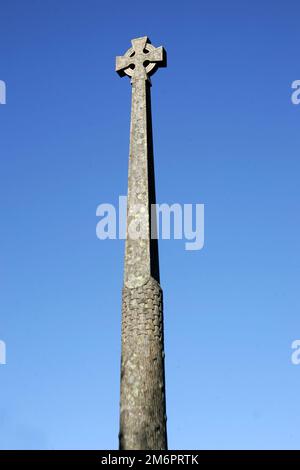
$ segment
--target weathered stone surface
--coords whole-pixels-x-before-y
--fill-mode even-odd
[[[159,63],[164,65],[164,50],[151,45],[147,37],[132,39],[132,47],[123,55],[116,58],[116,70],[121,76],[126,75],[131,76],[132,96],[128,190],[127,223],[127,235],[125,253],[124,280],[122,312],[122,350],[121,373],[120,428],[120,449],[137,449],[156,450],[167,449],[165,390],[163,316],[162,291],[159,284],[159,272],[157,240],[151,239],[151,204],[155,204],[155,191],[152,134],[150,87],[149,75],[154,72]]]
[[[120,449],[135,449],[158,450],[166,449],[167,445],[166,438],[166,425],[164,369],[163,330],[163,310],[162,291],[158,283],[152,278],[144,285],[133,289],[124,287],[123,292],[122,319],[122,345],[121,378],[120,439]],[[151,306],[156,298],[158,304],[156,310]]]
[[[158,62],[163,63],[165,59],[165,52],[162,47],[156,48],[150,43],[149,38],[145,37],[137,38],[132,40],[132,47],[122,56],[116,56],[116,70],[121,77],[125,74],[132,77],[132,81],[140,79],[147,80],[154,70]]]

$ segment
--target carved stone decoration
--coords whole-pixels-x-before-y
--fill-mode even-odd
[[[165,66],[165,53],[163,47],[155,48],[146,37],[132,39],[132,46],[124,55],[116,57],[116,71],[122,76],[126,75],[131,77],[132,91],[127,212],[127,232],[125,253],[123,299],[122,308],[122,348],[121,371],[120,425],[119,442],[120,449],[163,450],[167,447],[165,388],[163,319],[162,294],[159,277],[158,247],[154,227],[151,220],[151,205],[156,204],[153,153],[150,87],[150,77],[159,65]]]
[[[163,336],[163,310],[162,291],[158,283],[151,277],[146,284],[137,288],[131,289],[124,287],[123,291],[122,320],[121,398],[120,421],[120,449],[161,450],[167,449],[166,431],[165,390]]]

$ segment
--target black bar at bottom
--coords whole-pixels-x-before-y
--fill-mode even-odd
[[[54,464],[72,463],[86,466],[88,464],[94,466],[91,468],[99,468],[99,466],[116,465],[122,465],[129,468],[134,468],[141,465],[176,465],[180,464],[197,466],[206,463],[214,463],[225,464],[227,463],[243,465],[256,462],[263,463],[272,462],[275,457],[277,463],[282,463],[286,464],[290,457],[294,463],[300,460],[300,456],[299,451],[203,451],[191,450],[169,451],[103,451],[99,450],[87,451],[24,451],[0,451],[0,463],[6,463],[40,465],[45,463]]]

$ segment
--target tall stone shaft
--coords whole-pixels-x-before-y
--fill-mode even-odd
[[[123,55],[116,58],[116,70],[121,76],[126,75],[131,76],[132,94],[127,213],[127,233],[125,253],[124,282],[122,297],[122,346],[119,449],[160,450],[167,448],[165,385],[164,358],[163,299],[160,284],[155,212],[150,208],[156,203],[155,194],[150,87],[151,83],[149,77],[159,65],[165,66],[165,53],[162,47],[154,48],[147,37],[132,39],[132,47]]]

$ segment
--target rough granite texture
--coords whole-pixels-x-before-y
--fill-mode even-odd
[[[122,348],[121,371],[120,421],[119,444],[120,449],[162,450],[167,448],[165,389],[163,316],[162,290],[159,284],[159,274],[157,240],[151,240],[151,227],[150,210],[151,204],[155,204],[154,166],[153,164],[150,83],[149,75],[153,73],[159,64],[164,65],[164,51],[162,47],[156,48],[151,45],[147,37],[132,39],[132,47],[123,55],[116,58],[116,70],[121,76],[126,75],[131,76],[132,94],[128,187],[127,224],[127,235],[125,253],[124,280],[122,311]]]
[[[122,322],[121,398],[120,423],[120,449],[162,450],[167,448],[166,434],[165,388],[164,375],[163,324],[163,310],[162,291],[158,283],[151,277],[148,282],[142,286],[132,289],[123,287]]]

